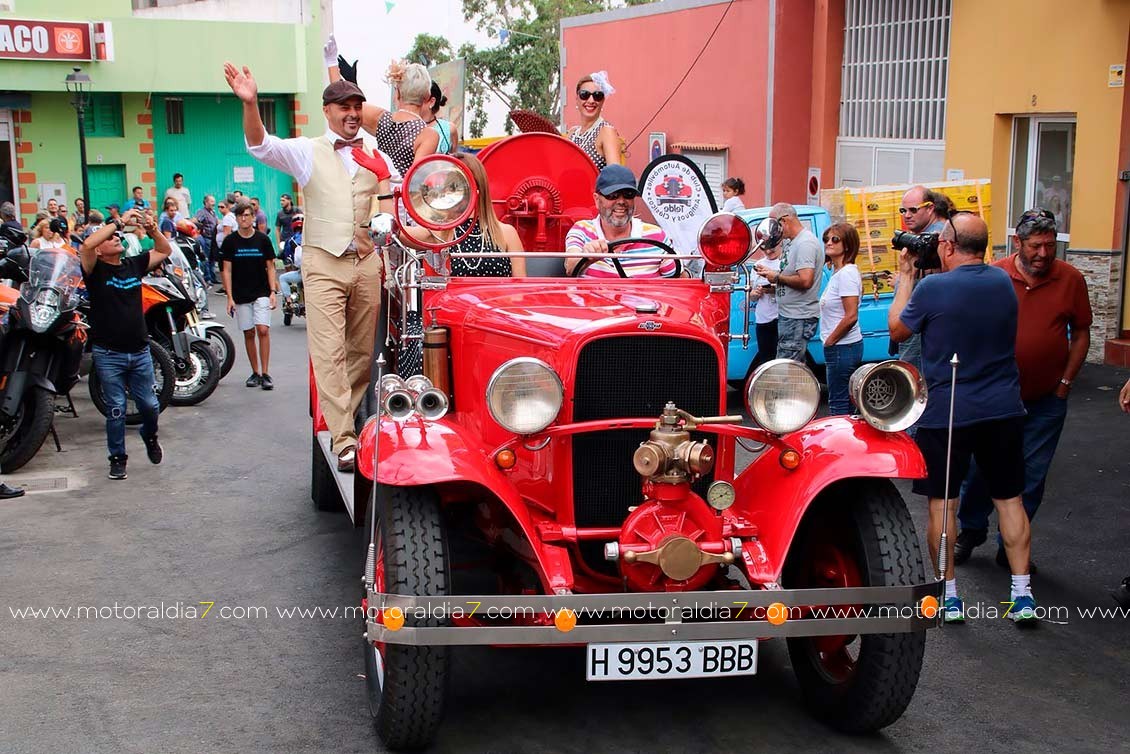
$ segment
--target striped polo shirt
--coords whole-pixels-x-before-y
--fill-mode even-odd
[[[653,278],[674,276],[676,269],[676,259],[669,257],[661,260],[653,258],[634,260],[621,257],[620,262],[626,275],[633,278]],[[566,237],[566,253],[583,253],[583,244],[605,238],[598,217],[591,220],[582,220],[573,225]],[[673,246],[671,239],[657,226],[644,222],[637,218],[633,218],[631,228],[630,237],[651,239]],[[584,277],[605,278],[619,278],[619,273],[611,261],[601,260],[593,263],[584,273]],[[662,253],[663,249],[649,244],[637,243],[615,248],[615,253],[628,253],[637,252],[654,254]]]

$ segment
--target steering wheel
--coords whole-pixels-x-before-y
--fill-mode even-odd
[[[646,238],[634,238],[630,237],[616,240],[608,243],[609,252],[613,251],[620,246],[631,244],[646,244],[661,249],[665,254],[678,255],[675,250],[665,242]],[[583,258],[570,274],[570,277],[579,277],[593,264],[603,260],[596,258]],[[619,259],[611,256],[607,261],[611,261],[618,273],[620,278],[626,279],[630,277],[625,271]],[[672,277],[679,277],[682,272],[681,260],[675,258],[675,271]]]

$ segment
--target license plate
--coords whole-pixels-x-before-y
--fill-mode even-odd
[[[718,641],[666,643],[610,643],[588,644],[587,649],[586,679],[590,681],[615,680],[635,680],[665,678],[698,678],[756,674],[757,640],[724,640]]]

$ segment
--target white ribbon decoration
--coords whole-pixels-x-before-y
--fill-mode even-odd
[[[606,71],[597,71],[590,75],[594,83],[596,83],[602,92],[606,95],[612,95],[616,91],[609,80],[608,75]]]

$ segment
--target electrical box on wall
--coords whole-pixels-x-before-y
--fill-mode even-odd
[[[38,183],[39,203],[39,207],[45,207],[48,201],[53,198],[57,200],[60,204],[67,204],[66,187],[65,183]]]

